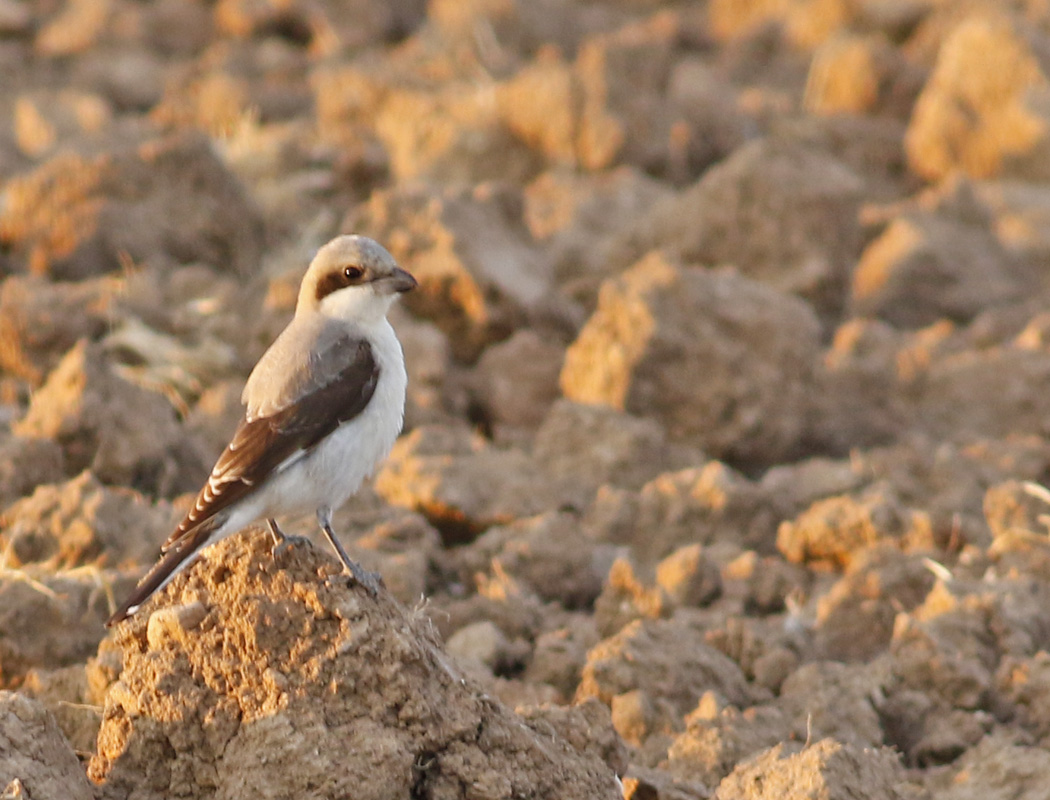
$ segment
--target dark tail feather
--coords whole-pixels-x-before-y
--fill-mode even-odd
[[[147,574],[143,577],[127,599],[119,606],[117,610],[106,622],[106,627],[112,627],[130,616],[157,591],[162,588],[183,568],[189,565],[199,551],[208,542],[210,530],[199,530],[181,540],[180,545],[169,549]]]

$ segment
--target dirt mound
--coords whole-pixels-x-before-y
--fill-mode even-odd
[[[42,704],[21,695],[9,692],[0,692],[0,786],[6,787],[3,791],[3,798],[67,798],[71,800],[91,800],[92,791],[73,752],[54,719]]]
[[[833,740],[824,740],[797,754],[783,757],[782,747],[778,745],[752,760],[742,764],[719,785],[714,800],[793,800],[818,796],[852,798],[859,800],[903,800],[908,792],[899,788],[905,784],[904,771],[891,751],[861,751]]]
[[[531,796],[571,798],[618,797],[614,771],[592,754],[577,752],[541,721],[523,720],[464,678],[444,651],[425,614],[405,610],[384,592],[374,599],[362,587],[348,587],[333,562],[311,546],[302,545],[284,554],[280,566],[269,556],[266,536],[238,535],[209,550],[199,564],[168,587],[153,613],[142,612],[117,633],[125,657],[120,679],[109,691],[97,752],[88,769],[103,798],[178,796],[279,798],[314,793],[329,797],[384,798],[399,796],[446,798]]]

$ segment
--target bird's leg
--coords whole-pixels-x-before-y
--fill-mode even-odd
[[[377,594],[379,587],[382,583],[382,579],[379,574],[365,570],[351,559],[333,532],[331,526],[331,510],[326,508],[320,508],[317,513],[318,522],[329,542],[335,550],[344,567],[344,573],[350,575],[355,581],[366,589],[374,598]]]
[[[273,547],[275,548],[279,547],[286,537],[274,518],[267,518],[267,524],[273,540]]]
[[[273,546],[271,552],[274,558],[279,557],[287,549],[293,545],[303,543],[308,541],[307,537],[287,535],[280,528],[274,518],[268,518],[267,523],[273,542]]]

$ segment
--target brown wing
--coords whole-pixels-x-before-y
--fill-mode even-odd
[[[298,399],[271,415],[242,421],[213,469],[207,482],[198,495],[193,507],[161,549],[166,552],[196,528],[210,521],[221,524],[218,516],[280,469],[302,456],[340,425],[360,414],[374,394],[379,375],[379,369],[368,341],[348,338],[343,347],[329,349],[330,353],[339,351],[339,357],[346,360],[346,365],[324,384],[310,387]]]

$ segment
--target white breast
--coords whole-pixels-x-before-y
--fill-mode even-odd
[[[356,417],[342,425],[324,441],[315,446],[308,454],[268,481],[266,507],[258,510],[258,518],[282,514],[315,512],[322,505],[334,510],[344,503],[387,456],[402,428],[407,380],[402,349],[389,322],[384,319],[368,333],[379,370],[379,377],[374,395],[364,410]]]

